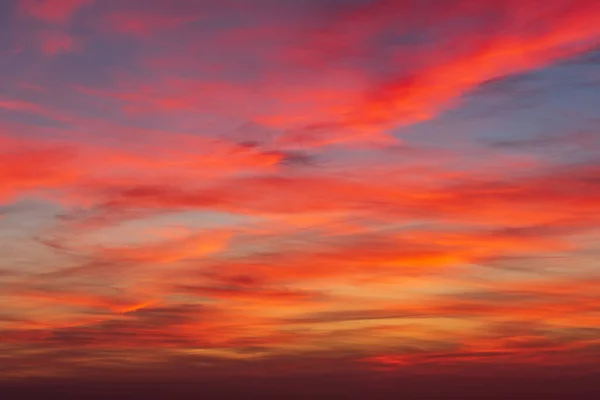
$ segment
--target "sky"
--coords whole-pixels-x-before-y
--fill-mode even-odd
[[[456,382],[526,376],[556,376],[568,383],[600,371],[600,264],[600,118],[600,2],[592,0],[115,0],[4,0],[0,2],[0,381],[10,385],[34,382],[179,382],[180,391],[196,382],[265,382],[252,390],[327,393],[323,387],[361,383],[356,390],[402,390],[399,377],[416,377],[410,390],[433,390],[427,382]]]

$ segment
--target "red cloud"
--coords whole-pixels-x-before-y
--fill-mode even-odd
[[[0,162],[0,178],[3,183],[0,193],[0,201],[8,199],[19,195],[23,192],[40,190],[68,185],[76,181],[81,174],[70,167],[74,154],[68,148],[48,146],[36,146],[30,147],[1,137],[3,147],[0,151],[2,158]]]

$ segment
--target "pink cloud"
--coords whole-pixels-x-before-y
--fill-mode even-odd
[[[49,30],[41,33],[40,36],[40,45],[42,52],[48,55],[53,56],[58,54],[71,52],[80,48],[79,43],[74,37],[64,32],[56,30]]]
[[[115,12],[106,16],[106,29],[110,31],[140,37],[144,37],[157,32],[170,29],[177,28],[186,23],[192,22],[198,19],[198,17],[192,16],[187,16],[167,15],[156,12],[148,12],[132,11],[130,12]]]
[[[25,14],[32,17],[49,22],[56,23],[65,23],[81,8],[93,4],[95,0],[19,0],[19,6],[21,11]]]

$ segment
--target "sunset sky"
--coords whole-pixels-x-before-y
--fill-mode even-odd
[[[600,0],[0,0],[0,382],[71,380],[118,381],[277,378],[296,379],[309,373],[316,376],[390,377],[411,374],[428,377],[493,370],[600,372],[600,52]]]

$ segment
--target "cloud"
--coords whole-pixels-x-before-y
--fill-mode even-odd
[[[0,304],[9,304],[0,327],[3,365],[19,365],[12,376],[97,374],[112,377],[122,370],[141,377],[223,373],[229,381],[239,374],[299,373],[303,371],[353,371],[360,375],[373,366],[425,372],[456,368],[477,372],[482,365],[539,366],[549,362],[559,366],[589,363],[596,354],[599,298],[595,293],[600,194],[593,87],[578,87],[577,94],[562,91],[570,82],[563,64],[596,48],[600,33],[595,2],[553,0],[542,7],[535,1],[415,1],[189,1],[19,1],[15,16],[22,24],[7,23],[2,34],[39,47],[6,54],[0,114],[0,208],[2,222],[0,260]],[[555,82],[535,109],[518,110],[524,85],[545,80]],[[500,91],[515,107],[491,110],[484,120],[471,115],[485,96]],[[570,71],[577,76],[595,76],[592,63],[580,63]]]
[[[594,12],[594,7],[587,1],[569,3],[569,5],[556,4],[541,12],[534,2],[507,4],[488,29],[475,25],[478,35],[469,36],[469,32],[458,31],[458,36],[448,36],[449,40],[466,50],[449,54],[441,47],[444,40],[440,38],[439,47],[428,50],[435,60],[431,65],[426,65],[413,73],[392,74],[382,84],[373,88],[369,97],[354,113],[357,122],[407,122],[427,118],[443,105],[488,80],[533,69],[576,52],[590,48],[598,32],[596,21],[588,12]],[[410,12],[410,6],[404,2],[378,2],[347,12],[342,12],[341,17],[333,23],[333,32],[341,34],[344,39],[352,41],[354,37],[344,30],[353,26],[350,22],[359,19],[362,23],[363,35],[358,36],[358,40],[363,41],[386,31],[383,27],[400,30],[407,27],[398,24],[396,19],[417,18],[438,19],[430,30],[432,35],[444,32],[444,25],[467,13],[472,17],[491,11],[496,4],[475,5],[461,1],[448,2],[446,12],[425,16]],[[536,31],[531,27],[539,22],[540,12],[545,20],[544,27]],[[434,32],[439,25],[441,32]]]
[[[253,302],[274,306],[284,304],[301,304],[305,302],[313,302],[317,300],[319,296],[313,293],[300,291],[286,290],[277,290],[261,288],[218,287],[196,286],[191,286],[180,286],[174,290],[202,297],[227,301],[229,300],[247,302]]]
[[[40,44],[42,52],[48,55],[52,56],[63,53],[68,53],[79,48],[77,40],[68,34],[57,30],[52,31],[45,31],[40,34]]]
[[[70,149],[58,146],[35,146],[20,145],[18,141],[15,143],[7,139],[3,140],[5,146],[2,150],[2,160],[0,164],[0,175],[4,183],[0,195],[2,200],[11,198],[18,195],[23,191],[34,190],[66,185],[74,181],[78,178],[79,173],[68,167],[76,155]]]
[[[226,246],[231,234],[230,232],[220,232],[214,231],[209,233],[192,234],[188,237],[183,238],[138,248],[121,248],[103,249],[100,251],[104,257],[113,260],[140,263],[148,262],[153,263],[170,263],[189,258],[197,258],[223,250]]]
[[[199,16],[187,15],[174,15],[170,16],[163,13],[153,12],[146,9],[141,13],[140,10],[130,11],[117,11],[110,14],[105,17],[106,31],[115,32],[128,35],[135,37],[144,37],[161,31],[179,27],[184,24],[198,20]]]
[[[0,98],[0,108],[10,111],[17,112],[23,112],[41,116],[58,121],[68,121],[69,117],[67,115],[60,112],[38,104],[37,103],[24,100],[9,98]],[[12,140],[11,135],[3,135],[3,141]]]
[[[258,149],[250,149],[231,143],[205,140],[183,135],[180,142],[172,142],[172,146],[159,149],[143,146],[128,151],[106,146],[92,146],[80,140],[71,141],[49,139],[40,141],[20,139],[10,134],[2,136],[2,151],[4,155],[0,165],[4,171],[5,189],[7,193],[17,190],[56,189],[60,191],[75,185],[83,195],[88,187],[95,186],[106,187],[112,183],[111,179],[124,170],[134,177],[130,181],[124,177],[113,180],[118,184],[139,185],[140,175],[148,174],[165,181],[183,180],[233,173],[241,169],[266,169],[275,168],[283,156],[264,152]],[[46,115],[46,111],[33,103],[7,100],[0,105],[11,110],[22,110]],[[98,172],[98,166],[106,163],[107,160],[111,160],[111,168],[107,168],[104,174]],[[203,146],[197,151],[190,150],[191,146]],[[42,165],[48,165],[43,171],[35,172]],[[168,136],[162,133],[163,139]]]
[[[103,294],[83,291],[63,290],[46,290],[31,288],[21,288],[17,287],[12,289],[9,293],[14,301],[24,300],[28,301],[32,300],[39,304],[48,303],[54,303],[69,306],[105,310],[113,312],[124,312],[138,308],[147,303],[145,302],[140,302],[118,293]]]
[[[19,8],[24,14],[41,20],[53,23],[66,23],[80,8],[94,4],[94,0],[19,0]]]

